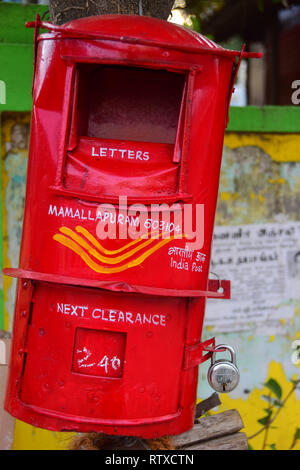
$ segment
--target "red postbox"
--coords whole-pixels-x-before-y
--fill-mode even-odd
[[[180,26],[147,17],[110,15],[75,20],[61,27],[35,20],[35,51],[32,117],[26,200],[19,268],[5,270],[6,274],[19,278],[17,291],[10,370],[5,407],[12,415],[35,426],[59,431],[65,430],[151,437],[179,434],[191,428],[194,422],[198,365],[211,356],[215,339],[201,342],[206,297],[229,298],[228,281],[209,280],[209,263],[223,141],[231,95],[239,61],[251,54],[226,50],[199,34]],[[193,245],[186,226],[194,216],[201,234]],[[47,28],[48,33],[39,35],[39,27]]]

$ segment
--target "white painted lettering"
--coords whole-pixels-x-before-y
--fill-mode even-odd
[[[111,154],[110,156],[113,158],[114,158],[114,153],[119,149],[109,149]]]
[[[130,324],[141,325],[139,326],[146,325],[159,326],[166,327],[166,315],[158,314],[140,313],[124,312],[120,310],[100,308],[101,307],[91,308],[87,305],[81,305],[58,302],[56,304],[56,312],[62,315],[68,315],[74,318],[74,320],[79,317],[83,318],[115,323],[119,323],[121,322]]]
[[[132,319],[132,313],[128,312],[126,312],[126,321],[127,321],[133,324],[134,323]]]
[[[95,319],[97,319],[101,318],[102,314],[102,310],[98,308],[94,309],[92,313],[92,317]],[[99,311],[100,313],[100,314],[98,313]]]
[[[71,305],[69,304],[65,304],[64,307],[64,312],[65,314],[69,314],[71,309]]]
[[[100,155],[96,153],[95,148],[96,147],[92,147],[92,156],[100,157],[98,156]]]
[[[128,151],[126,150],[121,149],[118,151],[122,154],[121,155],[122,160],[124,158],[124,154]]]
[[[91,146],[91,157],[101,157],[118,158],[132,160],[147,161],[150,157],[149,151],[136,150],[120,148],[100,147]]]
[[[57,302],[57,312],[59,313],[63,313],[63,304],[58,304]]]
[[[116,321],[116,313],[118,313],[114,310],[110,310],[109,313],[109,321],[114,322]]]
[[[57,217],[57,207],[55,206],[50,205],[49,208],[48,215],[56,215]]]

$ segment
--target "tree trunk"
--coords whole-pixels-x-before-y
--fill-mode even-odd
[[[175,0],[49,0],[49,8],[50,18],[52,23],[60,25],[72,20],[84,17],[105,14],[125,14],[149,16],[166,20],[170,14],[174,1]]]

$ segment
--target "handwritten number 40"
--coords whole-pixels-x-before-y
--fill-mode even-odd
[[[91,358],[92,354],[86,347],[83,347],[83,349],[77,349],[76,353],[85,355],[82,358],[77,360],[78,366],[81,367],[91,367],[95,366],[104,368],[106,374],[108,373],[108,369],[110,365],[115,370],[116,370],[120,367],[121,363],[120,359],[118,357],[114,356],[111,358],[106,355],[104,355],[98,363],[96,362],[91,362]]]
[[[116,370],[120,367],[121,362],[120,359],[115,356],[114,357],[110,359],[109,357],[105,355],[97,365],[99,367],[104,367],[106,373],[108,373],[108,367],[110,362],[112,367],[115,371]]]

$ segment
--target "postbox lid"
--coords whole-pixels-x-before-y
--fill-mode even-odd
[[[242,52],[225,49],[206,37],[186,27],[162,20],[154,18],[136,15],[102,15],[86,17],[77,19],[60,26],[41,21],[38,15],[36,21],[26,23],[26,27],[44,28],[51,32],[58,33],[58,37],[72,37],[87,38],[116,41],[120,41],[126,43],[139,44],[147,46],[162,47],[194,53],[207,53],[229,57],[254,58],[263,56],[260,53]]]

